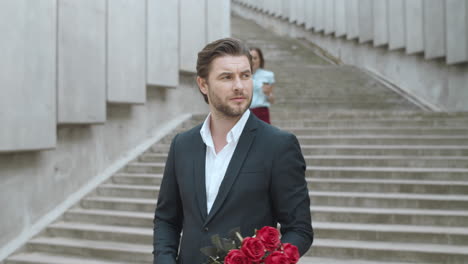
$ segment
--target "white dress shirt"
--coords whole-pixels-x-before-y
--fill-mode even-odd
[[[210,118],[211,114],[206,118],[200,131],[201,136],[206,146],[205,171],[205,177],[207,204],[207,213],[209,214],[217,195],[221,184],[238,142],[250,114],[250,110],[247,110],[236,124],[227,134],[226,139],[227,143],[222,150],[216,153],[210,129]]]

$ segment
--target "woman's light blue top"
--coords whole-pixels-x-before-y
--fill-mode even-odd
[[[270,103],[268,102],[267,97],[264,93],[262,89],[263,84],[266,83],[270,84],[270,85],[275,83],[274,74],[273,72],[265,70],[261,68],[257,69],[253,76],[253,95],[252,102],[250,108],[265,107],[270,107]]]

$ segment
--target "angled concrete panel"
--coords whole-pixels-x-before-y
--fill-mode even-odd
[[[405,29],[405,5],[404,0],[388,0],[388,4],[389,34],[389,49],[392,50],[397,49],[404,48],[406,43],[405,38],[406,38]]]
[[[373,0],[360,0],[359,3],[359,42],[362,43],[368,42],[373,40],[374,31],[373,26],[374,26],[373,5]]]
[[[267,2],[268,8],[268,13],[273,16],[275,16],[276,15],[275,10],[276,12],[275,7],[275,0],[270,0]]]
[[[2,92],[0,96],[0,152],[8,152],[47,149],[55,147],[56,143],[56,12],[57,5],[55,0],[30,1],[26,0],[2,0],[0,4],[0,30],[2,37],[0,44],[0,85]]]
[[[289,21],[290,13],[290,8],[291,2],[289,1],[282,1],[282,18],[284,19],[288,19]]]
[[[424,14],[424,46],[425,58],[429,59],[442,57],[446,55],[446,42],[445,44],[446,37],[445,30],[446,26],[445,13],[445,0],[423,0]]]
[[[424,51],[423,14],[423,0],[405,0],[405,31],[406,35],[405,40],[406,52],[409,54],[422,52]]]
[[[446,27],[447,37],[447,63],[451,64],[455,63],[468,62],[468,1],[464,0],[447,0],[447,6],[446,11],[447,23]]]
[[[144,103],[146,99],[146,0],[112,0],[108,2],[107,29],[108,34],[107,47],[107,79],[107,101],[115,103]]]
[[[325,26],[324,30],[325,34],[330,34],[335,32],[335,19],[334,4],[334,0],[327,0],[325,3]]]
[[[188,72],[196,72],[197,53],[207,44],[206,27],[206,0],[180,0],[180,8],[179,12],[180,26],[180,70]]]
[[[281,0],[274,0],[274,13],[276,17],[281,17],[282,15],[282,5]]]
[[[336,26],[335,35],[336,37],[340,37],[345,35],[346,33],[346,0],[333,0],[335,1],[334,5],[335,9],[335,16],[334,14],[335,22],[335,28]]]
[[[349,40],[357,38],[359,35],[359,1],[357,0],[346,0],[346,10],[347,32],[347,39]]]
[[[297,21],[297,4],[296,6],[297,0],[290,0],[289,3],[289,17],[288,21],[291,23],[293,23]]]
[[[325,17],[324,13],[325,9],[325,0],[316,0],[315,7],[315,11],[314,15],[315,19],[315,29],[314,27],[315,32],[320,32],[324,30],[325,28]]]
[[[105,122],[106,118],[106,0],[59,0],[58,33],[58,123],[84,124]]]
[[[265,14],[270,14],[271,12],[271,2],[267,2],[269,1],[265,2],[262,4],[263,8],[263,12],[267,13]]]
[[[307,0],[309,1],[305,1],[305,8],[304,6],[305,12],[305,28],[308,30],[312,29],[314,25],[314,16],[315,0]]]
[[[147,64],[147,83],[151,85],[171,87],[176,87],[179,83],[179,29],[179,0],[168,1],[162,0],[152,0],[148,1],[147,46],[148,51]]]
[[[230,37],[230,0],[207,0],[207,30],[208,42],[210,42],[221,38]]]
[[[387,0],[374,0],[374,6],[373,4],[374,14],[374,43],[373,41],[374,46],[380,46],[388,44],[389,35],[388,16],[388,6],[387,2],[392,2]]]
[[[276,17],[277,17],[281,14],[279,14],[278,4],[278,0],[270,0],[271,6],[271,14]]]
[[[265,5],[264,0],[255,0],[255,2],[254,0],[255,4],[259,11],[265,12],[265,7],[266,3]]]
[[[305,19],[306,15],[305,14],[305,1],[307,0],[297,0],[296,7],[298,11],[297,12],[297,23],[298,25],[302,25],[305,24],[306,20]]]

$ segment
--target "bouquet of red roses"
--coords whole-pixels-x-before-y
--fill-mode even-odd
[[[210,255],[210,263],[239,264],[294,264],[298,262],[300,256],[297,247],[288,243],[281,243],[279,231],[275,228],[268,226],[266,226],[256,232],[256,234],[252,237],[248,237],[244,238],[240,237],[240,233],[236,232],[237,239],[240,243],[239,247],[231,248],[223,258],[220,258],[219,254],[216,256]],[[232,245],[234,245],[235,241],[232,241]],[[220,239],[218,237],[215,241]],[[224,244],[230,244],[225,242]]]

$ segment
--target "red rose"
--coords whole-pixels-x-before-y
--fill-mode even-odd
[[[265,248],[263,244],[260,239],[256,238],[246,237],[243,241],[242,243],[241,250],[248,259],[252,262],[259,262],[265,254]]]
[[[227,256],[225,257],[224,262],[226,264],[250,264],[248,258],[244,255],[242,251],[237,249],[233,249],[235,250],[230,250]]]
[[[265,263],[266,264],[290,264],[288,257],[283,253],[279,251],[275,251],[266,258]]]
[[[285,243],[284,245],[283,243],[283,251],[289,260],[289,262],[293,264],[297,263],[300,257],[300,255],[297,247],[289,243]]]
[[[260,239],[265,247],[268,251],[273,251],[277,249],[280,245],[279,231],[275,228],[268,226],[266,226],[256,232],[256,237]]]

